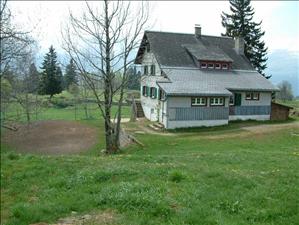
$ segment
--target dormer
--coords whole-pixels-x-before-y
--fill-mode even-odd
[[[200,69],[204,69],[217,70],[230,70],[232,67],[232,62],[228,61],[219,61],[203,60],[199,60],[199,62],[198,64]]]

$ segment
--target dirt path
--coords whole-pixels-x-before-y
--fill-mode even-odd
[[[91,147],[96,144],[98,138],[96,129],[82,124],[78,122],[70,121],[54,120],[49,121],[40,121],[34,122],[28,126],[26,125],[21,125],[17,131],[6,131],[2,139],[3,142],[15,148],[19,152],[49,154],[68,154],[77,153],[88,150]]]
[[[273,124],[269,124],[250,126],[239,128],[235,130],[227,130],[227,133],[222,134],[218,134],[214,132],[208,131],[210,132],[206,132],[198,133],[196,136],[209,139],[215,139],[231,137],[243,137],[251,135],[255,135],[267,133],[271,133],[271,132],[283,129],[290,128],[297,128],[299,134],[299,122],[292,122],[294,123]],[[147,126],[144,122],[143,120],[137,122],[136,127],[132,130],[129,129],[128,131],[137,134],[151,134],[165,136],[177,136],[182,134],[186,134],[184,132],[180,133],[173,133],[165,131],[156,131]]]
[[[294,123],[276,124],[258,125],[254,126],[250,126],[241,128],[241,132],[237,132],[225,134],[221,134],[217,135],[218,134],[213,134],[206,136],[205,137],[205,138],[210,139],[216,139],[230,137],[243,137],[252,135],[256,135],[274,132],[280,130],[289,128],[293,128],[296,129],[296,134],[298,134],[299,136],[299,122],[292,122]]]

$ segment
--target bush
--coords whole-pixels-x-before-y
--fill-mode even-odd
[[[65,108],[70,106],[74,106],[73,102],[71,100],[67,100],[65,97],[61,96],[59,97],[53,97],[51,100],[51,102],[55,107],[60,108]]]
[[[172,171],[169,175],[169,179],[170,181],[178,183],[182,181],[185,177],[180,171]]]
[[[11,152],[10,153],[9,152],[7,156],[9,160],[15,160],[19,159],[19,155],[15,153]]]

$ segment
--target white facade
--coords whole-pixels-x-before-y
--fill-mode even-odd
[[[164,125],[165,128],[169,129],[193,127],[208,126],[216,126],[228,124],[229,120],[270,120],[270,114],[264,115],[228,115],[228,110],[224,111],[225,118],[211,119],[204,119],[200,120],[196,119],[190,120],[186,119],[187,117],[182,120],[178,120],[174,119],[175,108],[183,108],[184,111],[187,108],[193,108],[198,106],[191,106],[191,96],[185,97],[172,97],[168,96],[165,100],[159,100],[158,96],[155,98],[143,95],[143,86],[153,87],[159,90],[157,83],[157,81],[165,81],[166,78],[161,75],[161,69],[154,55],[150,52],[145,51],[143,55],[142,66],[148,66],[148,74],[141,77],[141,102],[145,117],[151,121],[157,121]],[[271,106],[271,92],[259,92],[259,100],[246,100],[246,92],[241,92],[241,106]],[[229,102],[229,97],[224,97],[225,101],[224,106],[210,106],[210,98],[217,96],[206,97],[207,105],[199,107],[203,107],[208,108],[212,114],[216,108],[221,109],[227,109],[230,107]],[[151,75],[151,66],[155,65],[155,73]],[[141,73],[144,73],[143,68]],[[201,97],[200,95],[195,97]]]
[[[141,91],[140,89],[141,102],[145,116],[145,117],[151,121],[157,121],[162,122],[163,120],[163,110],[166,114],[166,107],[165,107],[163,102],[159,101],[158,98],[153,98],[150,96],[143,96],[142,91],[143,86],[152,87],[159,89],[156,82],[158,81],[165,80],[165,78],[161,76],[161,70],[159,65],[155,57],[152,53],[148,52],[145,52],[143,56],[142,62],[142,66],[148,66],[148,75],[142,75],[141,80]],[[155,74],[151,75],[151,73],[150,69],[151,65],[155,65]],[[142,72],[143,74],[143,69]]]

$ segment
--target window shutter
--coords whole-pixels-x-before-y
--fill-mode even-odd
[[[146,87],[147,91],[147,96],[150,96],[150,87]]]
[[[161,101],[161,90],[159,88],[157,89],[158,97],[157,95],[159,101],[160,99]]]

